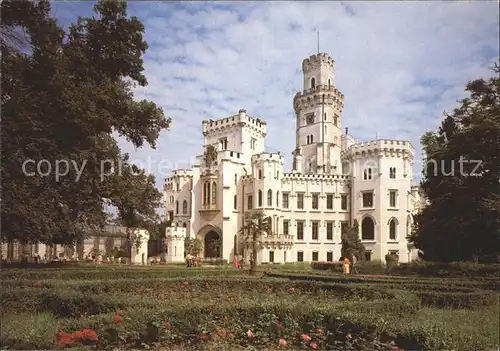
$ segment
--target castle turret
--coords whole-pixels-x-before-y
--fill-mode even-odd
[[[321,53],[309,57],[303,61],[302,66],[304,87],[303,91],[296,94],[293,100],[294,108],[296,115],[297,132],[296,137],[296,148],[301,148],[302,160],[301,167],[304,173],[340,174],[341,130],[341,115],[344,105],[344,95],[333,85],[335,61],[327,54]]]

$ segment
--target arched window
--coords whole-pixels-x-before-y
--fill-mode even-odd
[[[392,240],[396,240],[397,228],[397,224],[395,219],[393,217],[389,222],[389,239]]]
[[[267,193],[267,206],[270,207],[272,206],[272,191],[270,188]]]
[[[327,118],[327,114],[325,111],[324,115],[324,119],[326,122]]]
[[[328,88],[332,87],[331,86],[331,80],[329,77],[328,82]]]
[[[235,184],[237,184],[237,174],[235,174],[234,177]]]
[[[183,202],[183,214],[187,214],[187,202],[185,199]]]
[[[237,195],[234,195],[234,210],[237,210]]]
[[[396,167],[390,167],[389,172],[390,170],[390,179],[395,179],[396,177]]]
[[[310,142],[312,145],[313,141],[313,135],[310,135]]]
[[[310,83],[310,85],[311,89],[315,88],[315,79],[316,78],[312,77]]]
[[[374,229],[375,229],[375,225],[371,217],[365,217],[362,222],[362,240],[375,240]]]
[[[187,228],[187,224],[185,221],[183,224],[183,228]]]
[[[277,191],[276,196],[276,207],[279,207],[280,202],[279,201],[279,191]]]
[[[279,171],[277,171],[276,175],[276,179],[279,179]]]
[[[262,170],[259,169],[258,172],[258,179],[262,179]]]
[[[176,201],[176,214],[179,214],[179,203],[180,202]]]
[[[336,115],[334,118],[334,125],[337,126],[338,126],[338,118]]]
[[[273,228],[272,223],[272,219],[270,215],[268,218],[267,216],[268,232],[267,230],[268,234],[268,235],[272,235],[273,230],[271,229]]]
[[[262,207],[263,197],[262,191],[260,189],[258,192],[258,206],[261,207]]]
[[[212,204],[214,205],[216,204],[217,194],[217,186],[215,182],[213,182],[212,185]]]
[[[210,203],[210,184],[209,182],[205,182],[203,185],[203,205],[209,205]]]

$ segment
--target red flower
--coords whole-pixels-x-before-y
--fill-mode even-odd
[[[74,343],[72,334],[68,333],[65,332],[61,330],[56,335],[56,340],[57,346],[62,347],[70,346]]]
[[[287,345],[287,344],[286,340],[282,339],[280,339],[279,342],[279,347],[286,347]]]
[[[284,329],[284,327],[282,323],[280,322],[276,322],[276,327],[281,330],[282,329]]]
[[[98,342],[98,339],[97,334],[94,330],[90,329],[85,329],[82,331],[83,335],[83,339],[90,342]]]
[[[172,326],[170,322],[166,321],[164,324],[165,329],[169,330],[172,329]]]
[[[116,313],[114,316],[112,321],[114,322],[112,323],[120,323],[122,320],[122,316],[121,318],[120,314]]]
[[[246,333],[248,337],[249,338],[253,338],[255,336],[253,332],[250,330],[249,329]]]
[[[198,334],[197,339],[201,341],[205,341],[209,340],[210,336],[208,333],[200,333],[202,334]]]
[[[317,349],[317,344],[313,342],[313,343],[310,344],[310,347],[314,349]]]
[[[307,342],[311,341],[311,337],[306,334],[301,334],[300,337],[302,341]]]

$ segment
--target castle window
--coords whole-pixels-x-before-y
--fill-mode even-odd
[[[341,197],[341,210],[347,210],[348,206],[347,201],[347,196],[346,194],[342,194]]]
[[[297,196],[297,208],[299,209],[303,209],[304,207],[304,194],[302,193],[298,193]]]
[[[327,240],[333,240],[333,222],[329,221],[328,223],[327,221],[327,228],[326,226],[327,232]]]
[[[219,138],[219,142],[221,149],[222,150],[227,150],[228,143],[227,138],[221,138],[220,140]]]
[[[180,202],[176,201],[176,213],[178,216],[179,212],[179,203]]]
[[[247,202],[247,209],[249,210],[253,209],[253,197],[252,195],[248,195]]]
[[[279,191],[277,191],[276,196],[276,207],[279,207]]]
[[[324,129],[324,134],[327,135],[327,127],[325,124]]]
[[[393,218],[392,218],[389,223],[389,239],[392,240],[396,240],[396,236],[397,226],[396,220]]]
[[[259,169],[258,172],[258,179],[262,179],[262,170]]]
[[[326,201],[326,208],[330,210],[334,209],[333,208],[333,194],[327,194]]]
[[[289,235],[289,220],[283,220],[283,234],[285,235]]]
[[[314,89],[316,85],[315,83],[315,79],[316,78],[312,77],[310,83],[310,88],[313,89]]]
[[[267,206],[270,207],[272,206],[272,191],[270,188],[267,193]]]
[[[282,206],[284,209],[288,209],[289,207],[289,194],[287,193],[283,193],[282,198]]]
[[[304,238],[304,221],[297,221],[297,240],[303,240]]]
[[[263,199],[263,195],[261,190],[259,190],[258,193],[258,207],[262,207]]]
[[[319,257],[319,255],[318,251],[313,251],[312,254],[312,261],[318,261]]]
[[[319,207],[319,195],[317,194],[312,194],[312,209],[318,209]]]
[[[327,118],[327,114],[325,111],[324,115],[324,119],[326,122]]]
[[[237,174],[235,174],[234,176],[235,186],[237,183],[238,178],[237,180]]]
[[[237,210],[237,195],[234,195],[234,210]]]
[[[312,223],[312,240],[318,240],[319,238],[319,222],[315,221],[313,222]]]
[[[375,227],[373,220],[369,217],[365,217],[362,222],[362,240],[373,240],[375,239],[374,232],[374,225]]]
[[[205,182],[203,186],[203,205],[209,205],[210,203],[210,182]]]
[[[333,253],[332,251],[328,251],[327,254],[327,262],[333,262]]]
[[[187,202],[185,199],[183,202],[183,214],[187,214]]]
[[[183,224],[183,228],[187,228],[187,224],[185,221]]]
[[[331,86],[331,80],[332,79],[328,78],[328,88],[332,87]]]
[[[396,206],[397,192],[395,190],[391,190],[389,193],[389,207],[395,208]]]
[[[373,192],[363,192],[362,197],[362,203],[364,208],[369,208],[373,207]]]
[[[177,181],[176,186],[176,190],[179,191],[180,189],[180,185]]]
[[[363,178],[365,180],[371,180],[372,178],[372,168],[366,168],[364,169]]]
[[[274,263],[274,251],[269,251],[269,261],[270,263]]]
[[[310,142],[312,145],[313,141],[313,135],[311,135],[310,138]]]
[[[298,251],[297,254],[297,262],[303,262],[304,260],[304,252],[302,251]]]
[[[306,137],[306,144],[310,144],[310,137],[308,134]]]
[[[276,179],[279,179],[279,171],[277,171],[276,174]]]
[[[337,126],[338,126],[338,122],[339,116],[335,114],[334,119],[334,125]]]
[[[216,204],[217,192],[217,187],[215,182],[213,182],[212,185],[212,204],[214,205]]]
[[[256,139],[252,138],[251,138],[250,142],[250,146],[251,150],[255,150],[256,146]]]
[[[390,179],[395,179],[396,177],[396,168],[394,167],[390,167],[389,172],[390,170]]]

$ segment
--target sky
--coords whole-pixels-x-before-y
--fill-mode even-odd
[[[172,119],[171,129],[160,134],[155,151],[148,146],[136,149],[124,139],[119,141],[120,148],[156,177],[158,188],[162,188],[163,180],[174,168],[190,168],[198,154],[202,153],[203,137],[201,132],[202,120],[225,118],[244,108],[250,115],[268,121],[266,149],[273,152],[280,151],[285,154],[285,171],[291,170],[291,156],[295,143],[295,115],[291,99],[302,88],[301,60],[317,52],[317,30],[320,34],[320,51],[328,53],[336,62],[334,83],[346,98],[341,123],[358,142],[380,138],[409,140],[415,148],[414,182],[418,182],[421,156],[420,137],[427,131],[437,129],[445,111],[458,107],[457,101],[467,95],[464,89],[469,80],[492,77],[493,72],[489,69],[499,57],[499,14],[497,1],[466,2],[434,1],[412,2],[335,2],[331,1],[313,2],[150,2],[136,1],[128,3],[128,13],[139,18],[145,26],[145,39],[149,46],[144,58],[145,75],[149,83],[147,87],[135,90],[136,99],[149,99],[163,108],[166,116]],[[80,16],[92,16],[93,2],[54,2],[52,12],[63,27]]]

